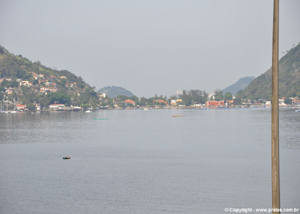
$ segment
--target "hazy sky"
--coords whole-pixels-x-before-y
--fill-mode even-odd
[[[232,84],[242,77],[247,76],[258,76],[266,71],[271,65],[273,0],[137,0],[53,0],[49,1],[35,0],[0,0],[0,44],[14,54],[21,54],[32,61],[41,61],[45,66],[68,70],[80,76],[93,87],[99,88],[112,85],[121,86],[131,91],[137,96],[172,95],[177,89],[198,89],[210,92],[218,88],[222,89]],[[280,0],[280,52],[288,50],[295,44],[300,43],[300,0]]]

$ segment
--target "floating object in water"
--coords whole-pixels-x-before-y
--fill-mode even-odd
[[[91,110],[87,110],[87,111],[84,112],[86,113],[91,113]]]
[[[94,118],[94,120],[108,120],[108,118]]]
[[[184,115],[174,115],[171,117],[184,117]]]
[[[63,159],[71,159],[71,157],[69,156],[65,156],[67,157],[63,157]]]

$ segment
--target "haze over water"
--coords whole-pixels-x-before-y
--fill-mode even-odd
[[[29,114],[25,113],[0,115],[0,213],[28,213],[35,214],[72,213],[76,214],[87,213],[130,213],[156,214],[161,213],[224,213],[224,208],[271,208],[271,134],[270,109],[241,110],[152,110],[96,111],[89,114],[81,112],[49,112]],[[280,159],[281,181],[281,206],[287,208],[300,208],[299,170],[300,154],[299,132],[300,128],[300,114],[290,110],[280,110]],[[71,156],[71,160],[62,160],[62,156]],[[185,115],[176,118],[171,115]],[[107,118],[107,120],[94,120],[100,118]]]

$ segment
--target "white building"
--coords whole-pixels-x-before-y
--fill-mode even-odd
[[[183,90],[177,90],[175,94],[178,98],[180,95],[183,95]]]
[[[50,106],[49,104],[49,109],[52,111],[63,111],[65,109],[65,105],[63,104],[51,104]]]

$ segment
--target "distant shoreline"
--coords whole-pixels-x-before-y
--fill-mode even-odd
[[[156,110],[231,110],[250,109],[271,109],[271,106],[258,106],[260,107],[255,106],[252,106],[248,107],[226,107],[228,108],[222,107],[201,107],[203,108],[195,107],[184,107],[178,108],[171,107],[173,108],[167,107],[163,108],[155,107],[151,107],[125,108],[115,108],[97,109],[90,112],[93,112],[107,110],[111,111],[112,110],[120,110],[118,111],[127,110],[133,110],[146,111],[151,110],[149,111]],[[53,112],[81,112],[85,113],[87,112],[83,110],[79,111],[61,110],[52,110],[46,109],[48,110],[34,111],[21,111],[17,112],[13,111],[5,111],[0,112],[0,115],[26,113],[34,113]],[[294,106],[281,106],[278,108],[283,109],[298,109],[298,107]]]

